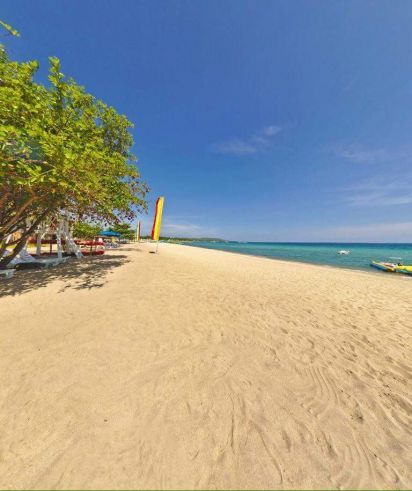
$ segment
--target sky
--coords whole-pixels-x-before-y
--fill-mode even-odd
[[[406,1],[214,0],[201,1],[151,0],[0,0],[0,18],[20,31],[21,38],[2,37],[11,58],[19,60],[38,59],[40,63],[39,81],[46,81],[49,55],[61,58],[63,72],[134,122],[134,150],[142,177],[150,187],[148,215],[141,216],[143,233],[150,231],[156,197],[165,195],[163,234],[191,237],[207,236],[233,240],[278,241],[343,241],[412,242],[412,2]]]

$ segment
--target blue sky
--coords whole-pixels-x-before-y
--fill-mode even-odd
[[[156,196],[165,195],[165,233],[183,236],[215,236],[234,240],[359,241],[412,241],[412,1],[325,1],[213,0],[201,1],[75,0],[1,0],[0,18],[16,27],[22,34],[21,39],[3,38],[12,59],[38,59],[41,64],[40,78],[45,80],[48,55],[61,57],[63,73],[76,79],[86,89],[128,116],[134,122],[135,150],[142,175],[151,187],[149,216],[143,218],[143,232],[149,230]]]

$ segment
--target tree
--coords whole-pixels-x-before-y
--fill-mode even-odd
[[[20,35],[18,31],[8,24],[0,20],[0,26],[4,28],[7,32],[13,36],[18,37],[20,37]]]
[[[121,234],[122,237],[129,240],[133,240],[135,237],[135,230],[127,223],[118,223],[120,224],[116,224],[109,228],[109,230]]]
[[[85,222],[77,222],[74,226],[73,235],[75,238],[86,239],[92,239],[96,237],[102,229],[103,228],[99,225],[95,225]]]
[[[60,61],[56,58],[50,58],[49,88],[36,83],[32,80],[39,66],[35,61],[20,63],[9,60],[4,48],[0,45],[0,268],[5,266],[24,246],[28,238],[41,222],[63,212],[69,218],[114,224],[126,219],[132,219],[137,211],[146,210],[147,185],[141,181],[138,170],[134,163],[136,159],[130,151],[133,141],[130,131],[132,125],[127,118],[88,93],[72,79],[66,80],[60,69]],[[14,248],[12,256],[3,257],[7,236],[19,230],[22,235],[13,242],[9,242]]]

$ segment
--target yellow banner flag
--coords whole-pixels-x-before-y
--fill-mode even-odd
[[[160,237],[160,231],[161,227],[162,217],[164,202],[164,197],[160,197],[157,199],[156,206],[155,215],[153,225],[151,237],[152,240],[158,241]]]

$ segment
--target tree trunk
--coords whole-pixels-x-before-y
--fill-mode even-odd
[[[0,244],[0,259],[2,258],[5,252],[8,245],[7,238],[7,236]]]
[[[15,258],[24,247],[27,241],[28,237],[23,237],[22,235],[22,237],[15,247],[14,247],[13,251],[10,255],[3,257],[0,261],[0,270],[3,269],[7,269],[8,264]]]
[[[7,201],[7,200],[10,195],[11,194],[7,191],[5,191],[0,197],[0,209],[2,208]]]
[[[11,227],[17,223],[24,212],[36,199],[36,196],[31,196],[16,212],[13,217],[9,219],[10,220],[0,228],[0,240],[7,235],[9,235]]]
[[[50,210],[46,210],[31,224],[29,228],[24,231],[21,237],[14,247],[13,252],[9,255],[4,257],[0,257],[0,269],[7,269],[8,264],[15,258],[24,247],[29,237],[35,230],[40,223],[45,219],[48,214],[53,212]]]

